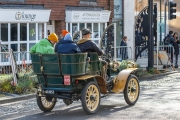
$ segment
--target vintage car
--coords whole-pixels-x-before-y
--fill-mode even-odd
[[[104,71],[102,63],[99,59],[98,55],[95,53],[89,53],[67,54],[36,54],[32,53],[31,55],[33,68],[35,74],[37,75],[38,79],[37,99],[37,103],[40,109],[45,112],[50,112],[54,107],[56,103],[57,99],[62,99],[66,105],[69,105],[76,101],[80,100],[83,108],[86,114],[94,114],[99,109],[101,98],[102,98],[111,94],[115,94],[124,93],[124,98],[127,104],[132,105],[136,103],[138,99],[140,90],[139,85],[138,78],[133,74],[138,68],[131,68],[120,71],[113,71],[110,65],[111,60],[107,59],[106,60],[108,64],[105,70],[106,76],[103,75]]]

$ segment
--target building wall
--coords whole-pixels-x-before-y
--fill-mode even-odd
[[[180,0],[173,0],[173,3],[174,1],[177,5],[176,9],[177,11],[177,18],[172,20],[169,20],[167,19],[167,33],[169,29],[170,30],[171,30],[175,32],[179,32],[180,35],[180,23],[179,25],[180,17]],[[144,7],[148,6],[148,0],[142,0],[138,1],[140,0],[135,0],[135,12],[140,12]],[[159,7],[158,5],[158,10],[160,13],[160,0],[155,0],[152,2],[157,3],[158,3]],[[164,0],[162,0],[162,7],[161,5],[162,11],[162,16],[164,16]],[[166,7],[167,12],[167,16],[168,18],[168,7]]]
[[[90,6],[84,5],[80,5],[80,0],[68,0],[70,1],[66,0],[26,0],[26,2],[0,2],[0,4],[25,4],[44,5],[45,9],[51,9],[50,20],[55,20],[55,32],[58,34],[60,34],[61,30],[65,29],[66,28],[65,21],[65,7],[68,6],[74,6],[81,7],[79,6],[96,7],[102,7],[106,10],[112,10],[113,12],[113,0],[97,0],[98,5],[96,6]],[[113,13],[111,13],[110,22],[112,19]]]
[[[129,51],[129,55],[132,53],[132,57],[134,58],[134,54],[131,52],[135,51],[134,50],[134,45],[135,41],[134,37],[135,39],[134,34],[134,23],[135,19],[134,16],[135,16],[134,12],[135,14],[134,10],[135,12],[134,7],[134,3],[136,3],[131,1],[133,0],[124,0],[124,35],[128,37],[128,47],[131,47],[133,51]]]

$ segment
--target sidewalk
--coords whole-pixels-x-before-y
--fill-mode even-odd
[[[14,102],[22,100],[26,100],[28,99],[35,98],[35,92],[34,94],[20,95],[5,93],[1,93],[0,91],[0,104],[2,104]],[[160,76],[164,76],[166,75],[180,72],[180,67],[174,70],[176,71],[174,71],[170,68],[168,68],[166,73],[156,74],[144,76],[139,78],[139,81],[151,79],[153,79]]]

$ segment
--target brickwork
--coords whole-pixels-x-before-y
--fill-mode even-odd
[[[1,2],[1,4],[23,4],[40,5],[44,5],[45,9],[49,9],[51,10],[50,19],[51,20],[55,20],[55,32],[58,34],[60,34],[61,30],[64,29],[65,29],[65,7],[68,6],[86,6],[84,5],[80,5],[80,0],[24,0],[27,1],[23,3],[19,3],[9,2],[10,3]],[[113,0],[97,0],[97,4],[99,5],[93,7],[102,7],[105,9],[103,10],[108,10],[113,11],[113,10],[114,5]],[[110,16],[110,23],[112,20],[113,16],[113,12],[112,12]],[[88,5],[87,7],[89,7]]]

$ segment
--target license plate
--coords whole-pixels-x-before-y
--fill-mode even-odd
[[[64,75],[64,85],[70,85],[70,75]]]
[[[45,90],[45,93],[48,94],[54,94],[54,90]]]

